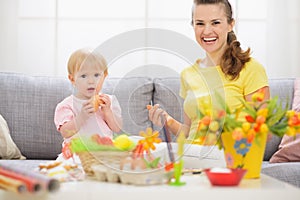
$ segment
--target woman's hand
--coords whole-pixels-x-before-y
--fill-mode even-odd
[[[175,135],[179,134],[180,131],[184,132],[185,136],[187,137],[189,133],[191,121],[190,120],[185,113],[184,118],[184,122],[183,124],[180,122],[171,117],[166,111],[160,108],[159,109],[159,104],[155,104],[154,106],[148,105],[147,106],[148,111],[149,111],[148,115],[150,120],[151,120],[154,125],[162,127],[162,121],[161,116],[163,116],[166,121],[168,127],[170,132]]]
[[[169,118],[169,114],[164,110],[160,108],[159,109],[159,104],[155,104],[154,106],[148,105],[147,104],[147,108],[149,112],[148,114],[150,121],[152,121],[154,125],[162,127],[163,126],[162,123],[161,115],[163,115],[165,119],[165,120]]]

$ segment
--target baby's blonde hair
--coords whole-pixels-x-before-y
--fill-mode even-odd
[[[75,51],[70,57],[68,63],[68,73],[69,75],[73,75],[77,72],[78,72],[85,62],[91,62],[95,64],[95,65],[99,65],[100,69],[103,70],[105,76],[108,74],[107,65],[106,61],[102,55],[99,52],[90,50],[91,49],[83,48]]]

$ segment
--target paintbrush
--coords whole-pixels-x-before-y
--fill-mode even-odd
[[[168,130],[167,123],[166,119],[162,113],[161,116],[161,121],[163,128],[163,133],[165,141],[167,145],[168,152],[170,160],[170,161],[174,163],[175,161],[173,151],[172,152],[171,137],[170,132]]]

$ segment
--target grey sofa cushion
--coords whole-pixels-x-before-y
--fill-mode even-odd
[[[54,159],[61,150],[62,138],[60,134],[56,130],[53,120],[55,108],[58,102],[62,100],[66,96],[71,94],[72,88],[66,79],[50,77],[34,77],[21,74],[5,73],[0,73],[0,112],[7,121],[12,137],[16,144],[19,148],[23,155],[29,159]]]
[[[289,183],[298,187],[300,187],[300,171],[299,173],[300,166],[300,162],[295,162],[277,163],[273,163],[271,164],[267,162],[263,162],[261,173],[262,171],[262,173],[270,176],[285,182]]]
[[[292,107],[292,103],[294,95],[294,84],[295,78],[273,78],[269,80],[270,91],[271,97],[279,96],[280,101],[281,99],[284,106],[287,102],[289,105],[290,110]]]
[[[125,78],[108,78],[104,83],[102,92],[106,93],[111,94],[116,96],[120,104],[122,110],[123,124],[122,132],[128,133],[132,135],[139,135],[139,132],[146,129],[148,127],[152,127],[152,123],[148,120],[148,112],[146,106],[152,101],[153,87],[153,83],[151,78],[145,77],[127,77]]]

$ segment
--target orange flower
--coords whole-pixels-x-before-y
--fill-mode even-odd
[[[142,131],[140,133],[141,136],[145,138],[140,140],[139,139],[139,144],[142,144],[143,146],[144,151],[149,151],[150,149],[155,150],[156,148],[154,144],[155,143],[160,143],[161,141],[161,139],[157,137],[159,137],[159,132],[157,131],[153,131],[152,128],[148,128],[147,127],[146,132]]]
[[[261,124],[265,123],[266,119],[264,116],[257,116],[256,121],[256,123],[261,125]]]
[[[204,116],[201,120],[201,122],[205,125],[209,125],[211,121],[211,117],[207,116]]]
[[[252,129],[250,129],[247,134],[247,143],[252,143],[256,135],[256,132]]]
[[[252,123],[256,120],[250,115],[246,115],[245,118],[247,121],[247,122]]]
[[[240,127],[237,128],[236,127],[232,133],[232,135],[233,139],[238,141],[242,139],[243,137],[243,133],[244,135],[242,128],[238,128]]]

